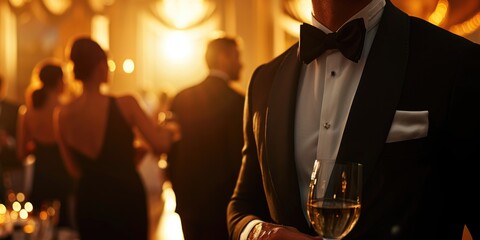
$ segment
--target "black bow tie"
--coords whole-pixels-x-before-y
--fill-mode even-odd
[[[365,35],[365,27],[363,19],[359,18],[351,21],[346,24],[336,32],[327,34],[315,27],[305,23],[302,24],[300,30],[300,59],[306,64],[308,64],[319,56],[325,51],[329,49],[338,49],[344,56],[352,61],[357,62],[361,56]]]

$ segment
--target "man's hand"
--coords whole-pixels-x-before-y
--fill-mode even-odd
[[[279,225],[270,223],[263,222],[255,225],[255,226],[249,234],[247,240],[293,240],[291,239],[300,240],[321,240],[322,238],[318,236],[312,236],[302,233],[295,228],[288,226]]]

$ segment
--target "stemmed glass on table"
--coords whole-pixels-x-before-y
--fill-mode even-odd
[[[353,228],[360,216],[362,184],[362,166],[360,163],[348,162],[323,161],[315,160],[310,182],[308,199],[307,204],[307,211],[310,222],[317,233],[326,240],[339,240],[346,236]]]

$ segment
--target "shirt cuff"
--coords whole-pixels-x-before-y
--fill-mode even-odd
[[[253,228],[257,223],[260,223],[264,221],[262,221],[257,219],[249,222],[242,231],[239,240],[247,240],[249,234]]]

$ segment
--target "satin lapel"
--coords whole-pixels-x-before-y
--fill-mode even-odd
[[[277,207],[282,209],[282,213],[288,214],[279,216],[281,220],[294,223],[305,222],[300,204],[298,181],[295,169],[296,169],[294,158],[294,121],[298,80],[302,64],[297,55],[296,48],[292,48],[286,56],[279,69],[275,74],[271,89],[268,106],[266,134],[266,140],[267,158],[271,181],[274,188],[275,199]]]
[[[338,161],[357,161],[364,164],[364,177],[368,177],[375,166],[386,140],[395,112],[406,73],[406,67],[408,59],[409,43],[409,18],[387,1],[380,24],[355,96],[352,105],[342,140],[337,158]]]

